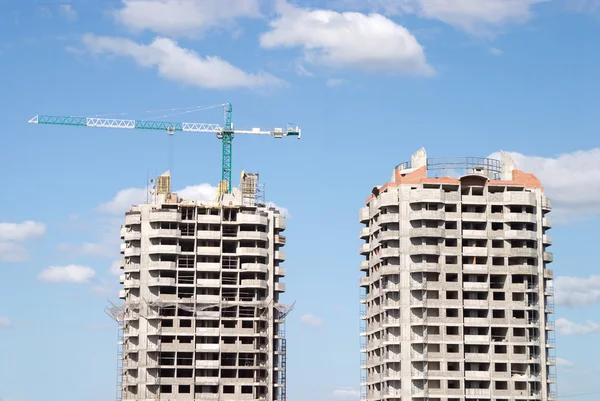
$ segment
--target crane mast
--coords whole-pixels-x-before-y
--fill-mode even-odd
[[[63,116],[37,115],[27,122],[35,124],[107,128],[155,130],[166,131],[170,136],[178,131],[200,133],[215,133],[222,143],[222,171],[219,189],[220,193],[231,193],[232,173],[232,143],[234,135],[268,135],[278,139],[284,136],[294,136],[300,139],[301,131],[299,127],[288,124],[286,128],[277,128],[267,131],[256,128],[249,130],[237,130],[233,128],[231,103],[224,104],[225,121],[224,128],[217,124],[213,124],[190,122],[177,122],[146,120],[116,119],[110,118]]]

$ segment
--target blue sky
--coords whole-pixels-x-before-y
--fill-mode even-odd
[[[555,262],[560,396],[597,392],[600,284],[596,251],[600,218],[600,148],[596,148],[600,121],[600,2],[592,0],[347,0],[282,2],[273,0],[165,1],[61,1],[0,0],[0,76],[2,136],[3,195],[0,201],[0,269],[3,285],[0,297],[0,399],[4,401],[107,401],[115,398],[116,366],[116,328],[102,310],[118,291],[118,277],[111,271],[119,257],[118,231],[123,212],[131,203],[143,201],[147,177],[172,169],[174,187],[190,197],[209,197],[220,176],[220,142],[209,134],[180,134],[170,138],[161,132],[34,126],[26,122],[36,114],[153,118],[174,114],[166,119],[215,123],[223,122],[219,108],[187,113],[193,107],[233,102],[236,128],[283,126],[290,122],[302,126],[302,140],[238,137],[234,140],[234,178],[242,168],[260,173],[268,199],[289,210],[285,302],[298,301],[288,320],[288,396],[291,401],[306,399],[343,401],[357,399],[359,378],[358,323],[359,232],[358,211],[373,186],[387,182],[394,166],[424,145],[430,156],[486,156],[502,149],[513,153],[519,167],[537,174],[553,201]],[[597,400],[598,394],[573,398],[582,401]]]

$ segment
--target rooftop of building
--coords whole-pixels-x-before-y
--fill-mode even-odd
[[[511,156],[504,151],[500,151],[500,160],[491,158],[475,157],[450,157],[428,158],[424,147],[411,155],[411,160],[399,164],[395,168],[390,182],[373,189],[373,194],[367,199],[367,203],[378,193],[383,192],[387,188],[394,187],[405,184],[421,184],[425,183],[436,184],[460,184],[468,177],[479,177],[477,181],[485,185],[514,186],[529,188],[543,189],[540,181],[534,174],[525,172],[516,168],[516,164]]]

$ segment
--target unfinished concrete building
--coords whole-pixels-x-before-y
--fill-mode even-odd
[[[537,177],[518,170],[510,156],[502,152],[501,160],[481,158],[453,158],[429,159],[422,148],[412,156],[412,160],[398,165],[394,170],[391,182],[373,189],[360,213],[362,245],[359,252],[366,257],[359,267],[366,274],[361,279],[361,387],[363,400],[426,401],[502,401],[551,400],[556,398],[556,385],[552,271],[547,268],[553,257],[547,248],[553,243],[547,231],[553,226],[548,215],[552,207]]]
[[[125,305],[109,310],[121,324],[122,330],[119,373],[118,398],[138,400],[192,400],[196,399],[285,401],[285,352],[284,323],[287,307],[279,303],[279,295],[285,291],[285,270],[280,264],[286,259],[282,248],[285,244],[285,218],[276,209],[266,206],[257,195],[257,174],[243,174],[241,187],[215,201],[192,201],[182,199],[170,191],[170,175],[166,173],[158,178],[151,201],[146,204],[133,206],[126,216],[121,230],[123,259],[121,264],[123,289],[120,294]]]

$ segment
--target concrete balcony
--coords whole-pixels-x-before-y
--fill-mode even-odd
[[[259,214],[254,214],[238,213],[236,219],[237,223],[242,224],[248,224],[266,226],[268,223],[268,218]]]
[[[463,299],[463,304],[465,308],[481,309],[485,309],[489,308],[489,304],[488,300],[481,300],[467,299]]]
[[[396,258],[400,257],[400,249],[398,248],[393,248],[389,247],[387,248],[382,248],[380,254],[379,253],[380,258]]]
[[[219,288],[221,285],[221,281],[218,279],[197,279],[196,281],[196,285],[200,287],[205,287]]]
[[[400,218],[398,213],[386,213],[388,214],[381,215],[378,222],[381,224],[395,223],[398,224]]]
[[[124,224],[127,226],[137,225],[141,224],[141,213],[139,212],[128,212],[126,213],[125,214],[125,220]]]
[[[360,232],[359,238],[367,240],[370,234],[370,229],[369,227],[365,227],[361,229]]]
[[[181,247],[178,245],[150,245],[148,248],[148,253],[151,254],[179,254],[181,251]]]
[[[446,237],[445,230],[446,229],[440,228],[419,227],[421,228],[413,228],[409,230],[409,236],[415,238],[423,237],[442,238]]]
[[[517,222],[532,223],[536,223],[537,218],[535,214],[525,213],[505,213],[504,216],[504,220],[508,222]]]
[[[532,206],[536,206],[537,203],[535,194],[530,192],[516,192],[506,192],[504,195],[504,203],[511,205],[519,205]]]
[[[360,245],[360,254],[363,255],[368,255],[370,251],[370,245],[369,243],[365,243]]]
[[[484,257],[488,256],[488,248],[486,247],[464,246],[462,248],[462,255],[467,256],[479,256]]]
[[[212,272],[221,270],[221,267],[219,263],[208,263],[198,262],[196,265],[196,270],[201,271],[208,272]]]
[[[242,271],[249,272],[263,273],[267,274],[269,271],[269,266],[265,264],[257,263],[243,263],[241,266]]]
[[[141,268],[141,267],[140,263],[135,263],[132,262],[128,263],[122,263],[121,265],[125,273],[130,273],[139,272]]]
[[[465,317],[463,320],[464,326],[475,327],[485,326],[489,326],[490,322],[490,318],[469,317]]]
[[[482,222],[486,221],[487,217],[486,213],[462,212],[464,213],[461,213],[461,218],[463,221]]]
[[[520,248],[511,248],[509,254],[509,256],[515,257],[536,258],[538,255],[538,250],[533,248],[527,248],[524,247]]]
[[[512,274],[518,274],[533,275],[537,274],[537,267],[531,265],[522,264],[518,265],[512,265],[508,266],[509,270]]]
[[[177,238],[175,239],[181,238],[181,231],[178,229],[150,229],[148,235],[151,238]]]
[[[196,238],[201,239],[210,239],[217,240],[221,239],[221,235],[222,235],[220,231],[199,230],[196,233]]]
[[[541,204],[542,210],[547,211],[551,211],[552,209],[552,204],[550,199],[544,195],[542,195],[541,202]]]
[[[379,240],[381,241],[394,240],[398,241],[400,237],[400,232],[397,230],[388,230],[380,232],[379,236]]]
[[[543,259],[545,263],[549,263],[553,262],[553,254],[550,252],[543,252]]]
[[[366,207],[362,207],[359,212],[359,222],[362,223],[366,223],[370,220],[369,209],[369,208],[365,206]]]
[[[120,290],[119,293],[119,299],[123,299],[123,301],[126,297],[127,293],[125,290]]]
[[[361,287],[365,287],[369,285],[371,280],[370,277],[360,277],[360,285]]]
[[[491,376],[491,372],[489,371],[471,371],[467,370],[466,372],[465,370],[465,379],[468,380],[489,380]]]
[[[199,214],[198,213],[197,220],[199,223],[210,224],[220,224],[221,222],[221,216],[219,215]]]
[[[412,245],[409,247],[409,251],[411,255],[440,255],[440,249],[439,245]]]
[[[537,234],[535,231],[523,230],[506,230],[505,233],[504,238],[508,240],[530,240],[534,241],[537,240]]]
[[[391,193],[387,192],[389,193],[384,193],[379,196],[378,198],[380,207],[393,206],[398,206],[399,204],[398,194],[396,193]]]
[[[468,396],[477,397],[481,397],[490,398],[491,394],[491,393],[490,389],[474,388],[466,388],[464,393]]]
[[[157,209],[159,210],[154,210],[149,213],[149,218],[148,218],[150,222],[181,222],[181,213],[176,210],[165,210]]]
[[[488,234],[486,230],[462,230],[462,234],[463,238],[480,239],[486,239],[488,238]]]
[[[124,256],[127,257],[141,256],[141,248],[139,247],[129,247],[124,249]]]
[[[280,215],[275,217],[275,222],[274,226],[276,230],[283,231],[286,229],[286,218]]]
[[[422,272],[440,272],[441,268],[440,264],[434,263],[412,263],[409,265],[409,269],[411,273]]]
[[[411,221],[424,220],[445,220],[445,210],[420,210],[418,211],[411,211],[409,215]]]
[[[196,299],[198,303],[219,303],[220,301],[220,296],[218,295],[201,294],[196,296]],[[218,332],[218,327],[216,330],[217,334]]]
[[[274,259],[278,261],[285,261],[286,259],[286,253],[282,251],[274,251]]]
[[[138,279],[127,279],[123,281],[123,285],[125,289],[138,288],[140,287],[140,280]]]
[[[218,369],[220,365],[220,361],[218,360],[196,360],[196,368],[206,369],[207,368],[216,368]]]
[[[438,189],[429,189],[425,188],[423,189],[412,190],[410,193],[410,203],[421,203],[425,202],[432,203],[445,203],[445,194],[442,190]]]
[[[461,198],[461,202],[462,204],[471,205],[484,205],[487,203],[487,199],[484,195],[479,196],[475,195],[463,195]]]
[[[198,351],[208,352],[213,351],[219,351],[220,348],[220,344],[216,343],[196,343],[195,346],[195,350]]]
[[[286,290],[286,284],[281,282],[278,282],[274,283],[274,291],[277,292],[285,292]]]
[[[266,280],[250,279],[243,279],[240,284],[244,287],[259,288],[264,289],[268,288],[268,284]],[[285,291],[285,284],[283,283],[275,283],[278,284],[284,284],[282,290],[280,291]]]
[[[221,253],[221,248],[219,247],[218,247],[201,246],[197,247],[196,251],[198,255],[219,256]]]
[[[286,244],[286,236],[277,234],[275,235],[274,236],[274,241],[276,245],[283,246]]]
[[[465,353],[465,362],[484,362],[489,363],[490,361],[490,354],[486,353]]]
[[[122,237],[125,241],[137,241],[141,240],[141,231],[125,230]]]
[[[542,226],[545,228],[552,228],[552,220],[549,218],[545,217],[543,218],[542,219]]]
[[[285,277],[286,273],[286,269],[282,267],[275,267],[275,275],[279,277]]]
[[[379,269],[379,273],[382,275],[393,274],[399,274],[400,272],[400,266],[398,265],[384,265]]]
[[[463,290],[468,291],[486,291],[486,293],[489,289],[489,283],[487,282],[463,282]]]
[[[487,273],[489,269],[487,265],[485,264],[463,264],[463,271],[464,273],[475,274],[485,274]]]
[[[176,282],[176,278],[162,277],[150,277],[147,282],[148,287],[165,286],[175,286]]]
[[[470,344],[486,344],[490,342],[490,337],[487,335],[466,335],[468,334],[464,335],[464,339],[465,343]]]
[[[544,245],[548,246],[552,245],[552,236],[548,235],[549,234],[544,234],[542,238],[543,239],[542,241]]]
[[[368,260],[364,260],[360,262],[360,271],[368,271],[369,266],[369,262]]]

